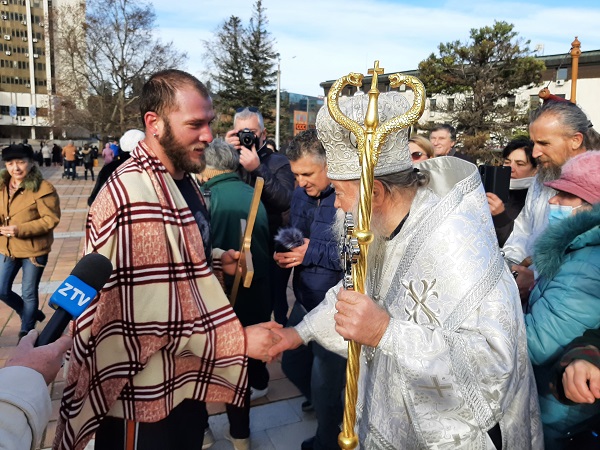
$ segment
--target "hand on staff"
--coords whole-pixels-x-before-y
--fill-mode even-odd
[[[498,215],[505,211],[505,206],[503,201],[496,195],[490,192],[486,193],[488,203],[490,210],[491,215],[494,216]]]
[[[244,329],[246,337],[247,347],[247,355],[252,358],[266,362],[270,362],[274,357],[270,355],[270,349],[282,339],[275,331],[283,326],[273,321],[269,322],[262,323],[245,327]]]
[[[338,333],[345,338],[359,343],[365,345],[376,347],[381,339],[386,330],[389,323],[390,317],[387,312],[380,307],[370,298],[366,295],[358,292],[340,289],[337,298],[336,308],[338,312],[333,316],[336,324],[335,328]]]
[[[226,251],[221,255],[221,259],[222,269],[225,274],[230,275],[235,275],[236,270],[237,266],[237,262],[240,256],[240,252],[232,249]]]
[[[585,360],[575,360],[568,365],[565,370],[562,379],[564,391],[567,398],[577,403],[593,403],[600,398],[600,368],[593,364]]]
[[[286,269],[294,267],[299,265],[302,263],[308,247],[310,240],[304,237],[304,244],[300,246],[294,248],[288,252],[276,252],[273,257],[277,264],[281,267]]]

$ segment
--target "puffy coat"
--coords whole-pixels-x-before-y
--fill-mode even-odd
[[[535,244],[533,258],[540,276],[530,296],[528,311],[525,316],[529,353],[533,365],[539,396],[542,420],[547,448],[561,448],[560,438],[571,432],[576,432],[578,427],[595,414],[600,414],[600,401],[594,404],[562,405],[552,394],[550,388],[552,367],[562,355],[565,348],[575,338],[582,335],[586,330],[598,328],[600,324],[600,205],[595,205],[592,210],[580,212],[549,227],[542,233]]]
[[[330,186],[317,197],[311,197],[307,195],[304,189],[300,187],[296,188],[293,194],[290,215],[291,226],[301,230],[305,238],[310,239],[302,264],[294,269],[293,285],[295,298],[309,311],[319,304],[324,298],[327,291],[338,283],[342,276],[342,272],[339,258],[339,249],[336,237],[332,231],[336,210],[334,206],[335,194],[334,188]]]
[[[19,258],[26,258],[44,255],[50,252],[53,241],[53,230],[59,223],[61,214],[58,194],[52,184],[44,180],[37,166],[33,166],[25,178],[16,194],[9,200],[8,189],[10,175],[7,170],[0,171],[0,213],[5,221],[8,217],[8,225],[18,225],[18,237],[12,237],[0,236],[0,253],[4,255]]]

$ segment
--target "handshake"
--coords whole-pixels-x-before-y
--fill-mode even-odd
[[[260,360],[265,362],[269,362],[275,357],[283,351],[298,347],[302,342],[299,336],[293,328],[284,328],[276,322],[271,321],[245,327],[244,329],[246,337],[247,347],[247,355],[251,358]]]

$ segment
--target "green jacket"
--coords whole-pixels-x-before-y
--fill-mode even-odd
[[[37,166],[33,166],[30,172],[25,178],[17,192],[9,199],[8,187],[10,179],[10,175],[7,170],[0,171],[0,213],[1,225],[17,225],[17,237],[0,236],[0,253],[4,255],[19,258],[26,258],[44,255],[50,252],[53,241],[53,229],[58,225],[61,215],[59,197],[53,185],[43,179],[42,175]]]
[[[205,196],[210,190],[211,239],[213,248],[230,249],[239,250],[241,241],[241,219],[247,220],[254,189],[242,181],[236,173],[225,173],[214,177],[201,186]],[[252,235],[251,251],[254,268],[254,274],[252,284],[249,288],[240,287],[234,309],[240,321],[245,326],[270,320],[271,308],[269,276],[270,255],[268,250],[269,242],[269,232],[267,215],[264,206],[260,203]],[[234,277],[226,277],[226,284],[229,290]]]

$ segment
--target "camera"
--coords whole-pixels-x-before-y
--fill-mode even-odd
[[[253,145],[258,149],[259,145],[259,138],[249,129],[245,128],[237,133],[241,145],[251,150]]]

